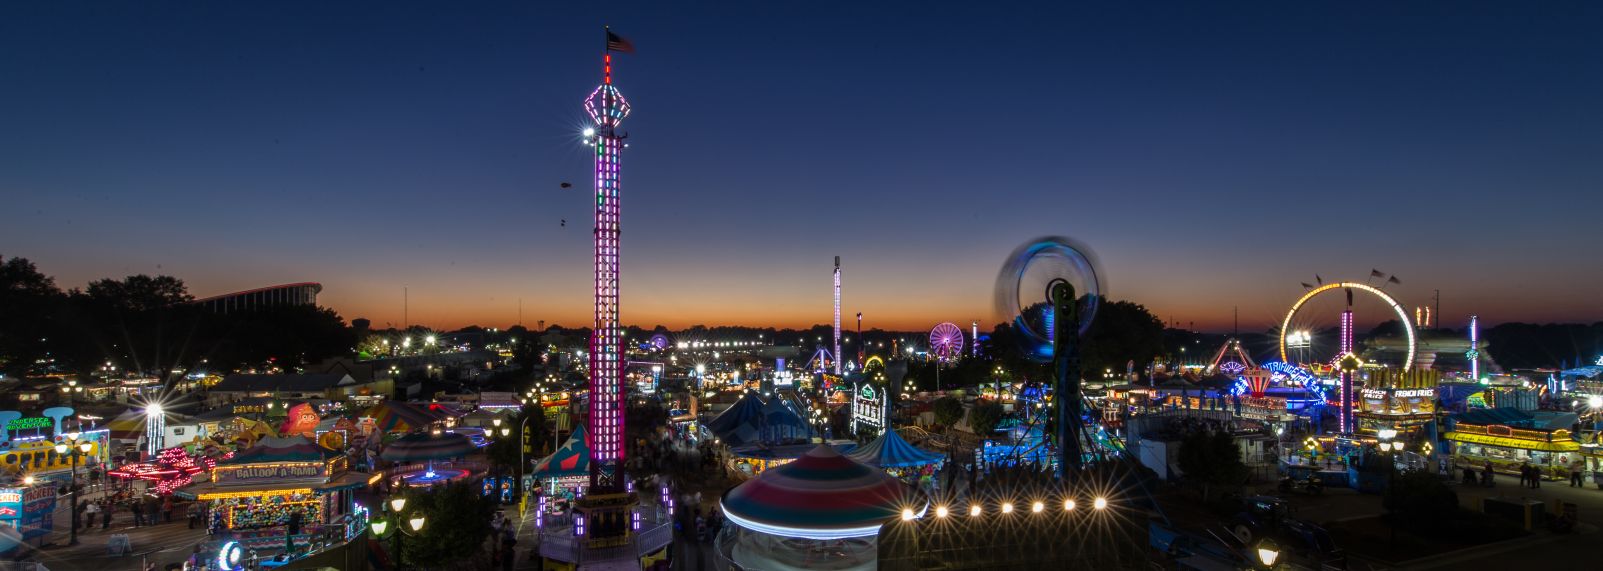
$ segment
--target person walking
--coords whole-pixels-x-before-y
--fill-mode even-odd
[[[1529,487],[1530,467],[1528,463],[1522,463],[1519,467],[1520,478],[1519,483],[1521,487]]]
[[[100,512],[100,507],[97,502],[91,501],[86,503],[84,510],[86,517],[83,528],[86,532],[94,527],[97,516]]]
[[[1584,468],[1584,462],[1578,457],[1571,461],[1569,466],[1570,474],[1570,487],[1584,487],[1582,476]]]
[[[163,502],[161,508],[163,516],[163,523],[171,523],[172,519],[172,514],[174,507],[172,496],[168,496],[163,499]]]
[[[199,520],[200,508],[199,502],[191,502],[186,509],[186,513],[188,524],[188,529],[194,529]]]
[[[514,567],[515,557],[515,547],[517,543],[516,534],[512,526],[508,525],[503,528],[501,538],[501,566],[503,571],[512,571]]]
[[[1541,480],[1543,476],[1543,470],[1540,466],[1532,465],[1531,468],[1531,476],[1530,480],[1532,489],[1539,489]]]
[[[130,510],[132,511],[134,520],[134,527],[137,528],[145,524],[143,501],[137,498],[130,501]]]

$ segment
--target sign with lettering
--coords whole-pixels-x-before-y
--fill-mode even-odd
[[[5,426],[6,430],[31,429],[40,429],[53,427],[54,423],[53,419],[42,417],[28,417],[26,418],[21,418],[7,422]]]
[[[261,404],[237,404],[232,406],[230,413],[234,415],[257,414],[264,414],[267,410],[265,405]]]
[[[235,466],[216,466],[213,477],[215,482],[225,485],[230,484],[255,483],[278,480],[311,480],[322,479],[326,474],[326,468],[322,462],[300,462],[296,463],[264,464],[250,464]]]

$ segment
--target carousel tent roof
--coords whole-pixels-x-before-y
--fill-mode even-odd
[[[920,466],[938,463],[946,457],[942,454],[927,452],[911,445],[893,429],[888,429],[873,441],[851,452],[847,457],[868,465],[884,468]]]
[[[709,430],[720,437],[732,432],[742,425],[761,416],[763,404],[761,400],[752,393],[745,393],[730,407],[703,425]]]
[[[552,478],[583,475],[588,474],[588,463],[590,452],[584,427],[580,426],[576,428],[570,436],[558,450],[540,461],[534,469],[534,475],[538,478]]]
[[[230,465],[276,462],[306,462],[323,460],[338,453],[320,446],[304,436],[292,436],[290,437],[270,437],[262,438],[249,448],[238,451],[233,457],[219,463]]]
[[[379,455],[380,459],[395,462],[419,462],[462,457],[478,449],[466,435],[453,432],[444,432],[437,434],[419,432],[406,435],[386,445]]]
[[[912,500],[907,486],[882,471],[842,456],[827,445],[819,445],[795,461],[764,471],[761,475],[726,492],[721,502],[724,513],[736,524],[754,531],[786,537],[825,540],[877,535],[882,524],[898,517],[905,506],[923,511],[924,502]]]

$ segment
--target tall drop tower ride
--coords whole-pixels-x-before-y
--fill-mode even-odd
[[[626,134],[617,129],[631,108],[612,81],[611,52],[627,44],[608,30],[607,51],[604,56],[604,81],[585,101],[584,108],[594,124],[585,133],[594,151],[594,324],[589,346],[590,394],[588,426],[590,437],[589,487],[578,508],[588,522],[588,533],[582,534],[592,541],[628,537],[630,530],[630,509],[636,501],[624,482],[623,459],[625,389],[622,376],[622,341],[619,321],[620,155]]]

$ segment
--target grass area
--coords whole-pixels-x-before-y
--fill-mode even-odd
[[[1440,554],[1480,545],[1524,536],[1529,534],[1513,523],[1476,512],[1462,510],[1457,514],[1425,525],[1404,523],[1393,526],[1388,516],[1376,516],[1331,523],[1326,526],[1336,544],[1349,553],[1357,556],[1391,562],[1397,562]]]

